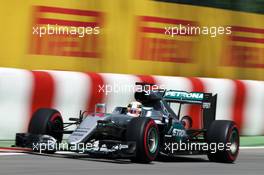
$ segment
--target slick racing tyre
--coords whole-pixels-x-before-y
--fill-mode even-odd
[[[131,159],[133,162],[144,163],[148,163],[154,160],[156,157],[159,151],[159,135],[158,128],[156,124],[153,119],[145,117],[136,117],[138,118],[133,118],[129,123],[127,127],[127,134],[126,132],[127,141],[132,141],[136,143],[136,152],[135,156]]]
[[[239,132],[237,127],[235,123],[231,121],[225,120],[217,120],[212,123],[207,132],[206,136],[208,144],[214,144],[218,145],[221,144],[228,145],[229,146],[225,146],[224,149],[213,151],[214,153],[210,152],[213,150],[209,150],[209,152],[207,155],[210,161],[216,162],[231,163],[235,161],[238,155],[239,151]]]
[[[63,133],[63,120],[60,113],[56,109],[41,108],[37,110],[33,115],[29,125],[28,132],[34,134],[48,135],[51,136],[57,140],[57,142],[61,142],[62,141]]]

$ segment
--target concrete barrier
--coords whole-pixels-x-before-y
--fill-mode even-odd
[[[96,103],[103,102],[107,104],[107,110],[110,111],[116,106],[125,106],[134,99],[133,94],[133,89],[135,82],[140,81],[155,83],[165,88],[189,91],[200,91],[218,93],[218,99],[216,115],[217,119],[228,119],[236,121],[243,135],[264,135],[264,120],[263,116],[264,112],[264,81],[239,80],[204,78],[194,78],[161,76],[148,76],[102,73],[87,73],[64,71],[31,71],[19,69],[4,68],[0,68],[0,126],[1,130],[0,135],[0,139],[14,139],[16,132],[26,132],[31,115],[38,107],[49,107],[58,109],[62,114],[66,122],[69,117],[77,116],[80,110],[87,110],[92,112]],[[188,114],[192,116],[194,121],[194,127],[200,127],[200,118],[197,106],[187,105],[183,110],[182,114]]]

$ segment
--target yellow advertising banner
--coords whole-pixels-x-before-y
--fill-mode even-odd
[[[21,1],[12,0],[1,2],[0,11],[0,16],[2,23],[0,30],[0,67],[13,67],[31,69],[46,69],[103,72],[164,75],[218,77],[244,79],[264,79],[264,15],[205,7],[162,2],[151,0],[107,0],[81,0],[77,1],[63,0],[49,0],[45,1],[37,0],[31,0]]]

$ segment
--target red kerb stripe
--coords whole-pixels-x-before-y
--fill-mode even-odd
[[[147,75],[137,75],[137,76],[140,80],[140,82],[148,83],[153,84],[157,84],[157,82],[153,76]]]
[[[203,126],[201,126],[202,119],[201,106],[197,105],[190,105],[189,111],[188,114],[192,117],[193,121],[193,128],[195,129],[199,129]],[[192,91],[195,92],[205,92],[205,88],[202,81],[198,78],[197,78],[191,77],[193,78],[189,78],[187,79],[191,82],[192,86]]]
[[[244,115],[244,108],[246,100],[245,98],[246,96],[246,89],[245,85],[242,81],[238,80],[234,80],[235,86],[235,97],[233,107],[233,119],[236,123],[239,130],[243,127]]]
[[[29,118],[29,122],[31,118],[33,113],[38,109],[41,108],[51,108],[53,107],[53,103],[55,90],[55,85],[54,80],[51,75],[47,72],[39,71],[32,71],[33,77],[33,82],[31,108],[31,114]]]

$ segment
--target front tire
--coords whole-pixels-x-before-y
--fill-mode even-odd
[[[223,120],[217,120],[212,123],[207,132],[206,136],[208,144],[214,144],[219,145],[219,143],[225,145],[229,144],[229,149],[226,145],[223,150],[218,150],[214,153],[209,152],[207,155],[210,161],[217,162],[229,163],[233,163],[237,158],[239,151],[239,133],[238,129],[236,125],[233,121]]]
[[[63,120],[61,116],[60,112],[54,109],[45,108],[41,108],[37,110],[33,115],[29,125],[28,132],[34,134],[48,135],[54,137],[59,143],[62,141],[63,135]]]
[[[158,128],[156,124],[153,119],[145,117],[139,117],[135,118],[132,118],[127,127],[127,134],[126,132],[127,137],[127,141],[132,141],[136,143],[136,152],[135,156],[131,160],[134,162],[144,163],[148,163],[154,160],[155,160],[159,150],[159,135]]]

